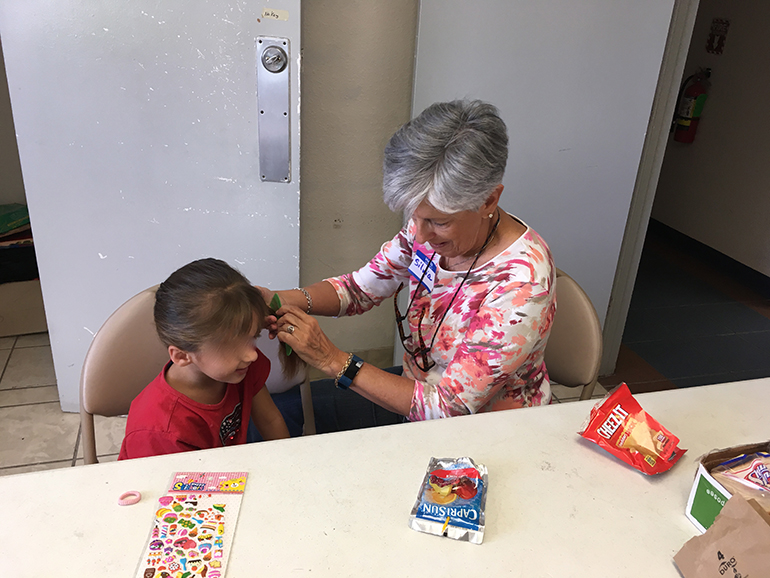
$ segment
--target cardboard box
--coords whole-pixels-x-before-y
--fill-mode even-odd
[[[770,442],[761,442],[712,451],[701,458],[695,478],[688,500],[686,511],[686,517],[703,533],[712,525],[716,517],[732,494],[713,478],[710,473],[712,469],[724,462],[739,455],[767,451],[770,446]]]

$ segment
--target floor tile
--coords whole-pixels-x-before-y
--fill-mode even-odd
[[[62,412],[58,402],[5,408],[0,408],[0,467],[17,466],[64,460],[72,460],[79,427],[80,418],[79,414]]]
[[[692,387],[730,382],[733,381],[740,381],[733,372],[718,372],[716,373],[672,379],[672,382],[678,387]]]
[[[0,390],[32,386],[55,385],[56,381],[50,346],[41,346],[13,349],[0,383]]]
[[[770,319],[766,316],[761,314],[754,308],[746,304],[735,302],[726,304],[720,306],[719,314],[725,318],[724,325],[736,333],[742,333],[764,331],[770,331]]]
[[[732,300],[719,290],[684,272],[679,265],[672,263],[658,255],[643,251],[632,297],[631,307],[636,308],[663,307],[675,307],[684,305],[711,304],[727,302]]]
[[[624,382],[628,385],[632,392],[634,391],[632,386],[636,384],[651,382],[662,382],[667,381],[666,377],[649,364],[648,362],[636,353],[627,345],[621,344],[619,354],[614,373],[608,376],[601,377],[599,380],[607,389],[611,389]],[[668,388],[671,389],[675,386],[668,382]]]
[[[747,347],[756,352],[757,357],[763,355],[770,359],[770,331],[764,331],[760,332],[740,333],[740,339],[745,343]]]
[[[113,462],[117,461],[119,454],[115,453],[115,454],[102,455],[98,455],[97,458],[99,463],[104,463]],[[75,465],[76,467],[85,465],[84,464],[83,458],[77,458]]]
[[[4,390],[0,390],[0,408],[59,401],[57,386],[43,386],[41,387],[35,387]]]
[[[715,335],[759,331],[770,331],[770,320],[747,305],[735,302],[714,304],[704,304],[676,307],[648,309],[635,309],[629,313],[626,327],[622,341],[628,344],[665,338],[683,338],[693,336]]]
[[[11,349],[16,341],[16,337],[0,337],[0,350],[7,349]]]
[[[770,366],[770,357],[758,355],[747,346],[741,335],[721,335],[719,336],[693,337],[686,340],[678,339],[666,339],[648,342],[629,344],[636,353],[646,360],[657,370],[672,381],[678,379],[702,375],[760,369]]]
[[[661,380],[632,383],[628,383],[629,390],[633,395],[675,389],[678,386],[670,380],[666,379]]]
[[[18,336],[15,347],[19,348],[22,347],[33,347],[50,345],[49,334],[46,332],[44,333],[31,334]]]
[[[597,399],[602,398],[606,396],[609,391],[598,382],[594,387],[592,394],[591,399]]]
[[[94,416],[94,425],[96,440],[96,446],[97,456],[113,454],[118,454],[125,434],[127,417],[112,417]],[[77,458],[83,458],[82,442],[78,448]]]
[[[770,300],[752,300],[743,302],[749,307],[761,315],[765,317],[770,318]]]
[[[8,349],[6,350],[0,350],[0,379],[4,373],[5,368],[6,370],[8,360],[13,350]]]
[[[10,467],[0,467],[0,476],[4,476],[46,470],[68,467],[72,467],[72,458],[64,460],[41,463],[18,466]]]
[[[711,337],[696,338],[692,339],[692,345],[699,356],[700,365],[703,369],[702,373],[711,373],[765,370],[770,376],[770,357],[764,352],[752,346],[747,346],[746,334],[736,334]]]
[[[560,402],[579,399],[582,389],[581,387],[569,387],[559,384],[551,384],[551,388],[552,394],[556,396]]]

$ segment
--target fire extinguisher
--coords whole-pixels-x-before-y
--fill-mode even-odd
[[[700,118],[707,96],[707,92],[710,85],[709,79],[711,74],[711,68],[705,68],[688,77],[682,84],[677,101],[677,108],[674,121],[674,141],[685,143],[693,143]]]

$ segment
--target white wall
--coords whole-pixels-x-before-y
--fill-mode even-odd
[[[107,2],[88,0],[20,0],[0,3],[0,27],[21,162],[34,236],[62,409],[77,410],[80,369],[92,336],[112,311],[133,294],[166,278],[174,269],[196,258],[215,256],[236,265],[253,282],[281,287],[296,286],[299,275],[299,106],[300,0],[271,1],[269,7],[287,10],[288,20],[262,19],[262,4],[215,0],[193,5],[183,0]],[[259,176],[256,83],[256,37],[262,34],[292,38],[292,184],[261,184]]]
[[[770,274],[770,145],[767,134],[770,129],[770,109],[763,103],[770,92],[770,78],[768,74],[770,3],[760,0],[729,1],[725,0],[701,0],[684,74],[689,77],[698,67],[712,67],[712,84],[694,143],[685,145],[671,140],[666,151],[653,209],[653,217],[682,232],[769,276]],[[728,18],[731,22],[722,56],[709,54],[705,48],[711,22],[715,18]]]
[[[415,114],[432,102],[464,97],[479,98],[497,104],[509,128],[510,153],[502,205],[534,227],[549,243],[558,266],[574,277],[588,293],[603,321],[606,312],[671,17],[674,0],[586,0],[579,2],[563,0],[479,0],[469,3],[458,0],[422,0],[420,16],[414,98]]]

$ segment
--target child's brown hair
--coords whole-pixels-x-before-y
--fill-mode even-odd
[[[191,262],[174,272],[158,287],[154,309],[156,329],[161,341],[167,346],[172,345],[189,352],[197,352],[205,341],[219,342],[245,335],[251,331],[256,313],[258,333],[264,326],[265,319],[271,312],[262,295],[241,273],[222,260],[211,258],[206,258]],[[281,346],[280,357],[285,375],[292,376],[298,369],[298,356],[294,354],[294,359],[287,358]]]

